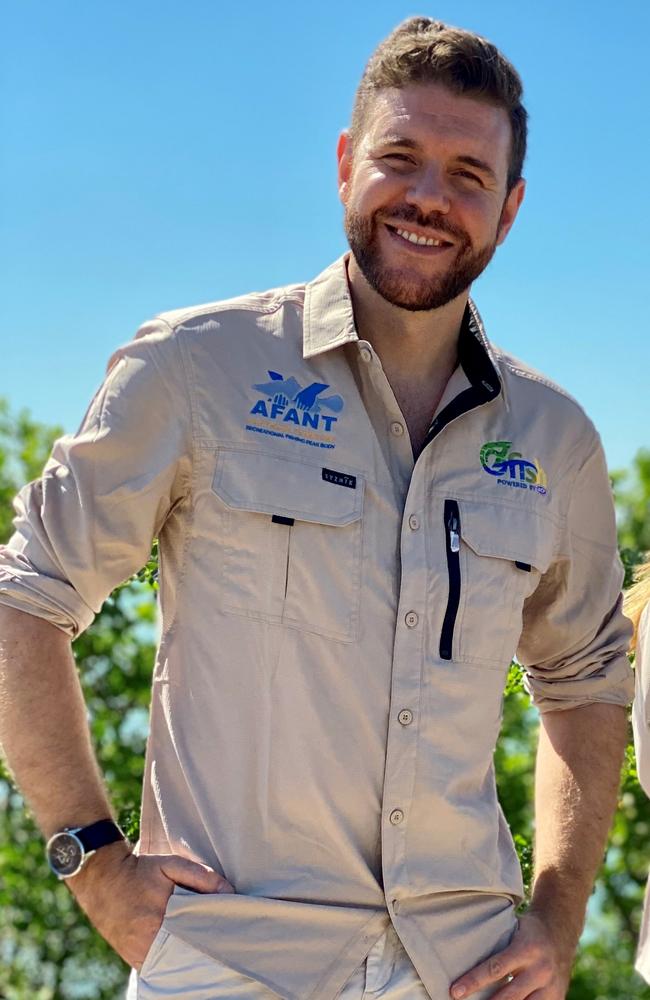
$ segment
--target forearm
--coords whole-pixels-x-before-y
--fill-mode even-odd
[[[535,805],[536,811],[535,876],[530,910],[543,917],[549,928],[560,934],[558,943],[570,963],[582,930],[587,903],[598,868],[602,862],[607,836],[616,806],[622,760],[627,734],[626,710],[619,706],[596,703],[568,711],[547,713],[543,716],[537,757]]]
[[[81,826],[111,815],[110,805],[92,749],[84,701],[68,638],[48,622],[0,605],[0,742],[8,765],[46,838],[63,826],[75,823]]]

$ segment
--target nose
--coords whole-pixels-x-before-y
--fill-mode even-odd
[[[419,209],[423,215],[432,212],[438,212],[446,215],[450,209],[450,200],[444,177],[439,169],[433,165],[419,170],[410,177],[411,182],[406,195],[406,201]]]

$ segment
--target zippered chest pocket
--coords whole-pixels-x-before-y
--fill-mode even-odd
[[[528,509],[445,497],[440,527],[444,535],[447,585],[438,649],[440,659],[483,663],[505,668],[512,660],[520,637],[524,602],[535,590],[541,576],[550,565],[556,535],[551,523]]]
[[[354,641],[358,635],[361,582],[361,546],[364,479],[356,473],[307,464],[264,453],[225,450],[219,454],[212,484],[213,493],[225,510],[220,580],[220,607],[224,612],[282,625],[344,641]]]

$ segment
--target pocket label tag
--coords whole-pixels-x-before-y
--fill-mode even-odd
[[[356,485],[357,481],[355,476],[325,468],[322,468],[322,479],[327,482],[340,486],[352,489],[356,489]]]

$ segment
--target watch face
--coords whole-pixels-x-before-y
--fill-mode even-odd
[[[48,843],[47,848],[48,861],[53,871],[60,877],[68,877],[76,873],[80,868],[85,854],[82,844],[75,834],[67,832],[61,832],[54,835]]]

